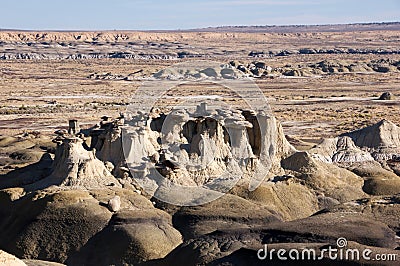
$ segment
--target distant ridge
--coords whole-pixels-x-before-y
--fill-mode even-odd
[[[81,30],[77,29],[71,30],[51,30],[29,29],[4,29],[0,28],[0,32],[168,32],[225,32],[264,33],[286,33],[309,32],[341,32],[364,31],[389,30],[400,30],[400,22],[374,22],[372,23],[363,23],[337,24],[293,25],[264,25],[242,26],[239,25],[235,26],[220,26],[203,28],[187,29],[165,30],[137,30],[133,29],[125,30],[127,29],[105,30]]]
[[[310,25],[284,25],[244,26],[226,26],[212,27],[196,29],[186,30],[188,31],[207,32],[255,32],[278,33],[308,32],[339,32],[362,31],[389,30],[400,30],[400,22],[375,22],[373,23],[362,23],[340,24],[332,24]]]

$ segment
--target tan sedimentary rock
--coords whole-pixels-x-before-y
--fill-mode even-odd
[[[334,138],[324,139],[322,143],[311,149],[310,152],[315,158],[320,160],[324,162],[333,163],[348,163],[361,162],[372,161],[375,159],[366,151],[362,150],[356,146],[350,137],[345,136],[343,137],[338,137]]]
[[[392,122],[385,120],[383,120],[375,124],[362,129],[347,133],[335,138],[325,139],[319,144],[310,150],[310,154],[315,158],[322,161],[330,163],[346,164],[376,161],[385,164],[386,161],[396,161],[400,154],[400,128]]]
[[[27,187],[29,189],[33,189],[35,190],[45,188],[54,185],[64,187],[82,188],[89,189],[98,188],[108,186],[120,186],[118,181],[108,170],[103,162],[96,158],[95,154],[95,150],[89,151],[83,147],[83,140],[77,137],[67,136],[59,138],[58,146],[52,168],[52,173],[47,177]]]
[[[0,265],[3,266],[26,266],[26,265],[23,261],[8,253],[2,250],[0,250]]]
[[[134,117],[129,126],[124,128],[124,153],[128,164],[134,177],[143,179],[151,174],[152,169],[156,168],[159,173],[175,184],[187,186],[201,186],[232,179],[250,179],[250,187],[254,189],[264,178],[277,173],[283,173],[280,163],[281,159],[292,154],[295,150],[285,139],[282,128],[272,115],[260,111],[242,110],[206,110],[206,105],[200,105],[195,112],[191,113],[187,110],[174,110],[167,115],[155,115],[148,118],[138,115]],[[158,189],[157,181],[148,180],[149,185],[152,181],[154,191]]]
[[[400,128],[393,123],[387,120],[383,120],[375,124],[368,127],[345,134],[347,136],[353,139],[354,143],[359,147],[367,148],[376,161],[385,161],[391,159],[395,156],[400,155]]]

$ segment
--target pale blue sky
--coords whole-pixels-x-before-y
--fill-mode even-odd
[[[247,1],[243,0],[174,0],[166,1],[156,0],[152,1],[138,0],[13,0],[0,0],[0,28],[6,29],[61,30],[116,30],[183,29],[228,25],[278,25],[301,24],[327,24],[365,22],[377,22],[400,21],[400,0],[280,0],[251,0]]]

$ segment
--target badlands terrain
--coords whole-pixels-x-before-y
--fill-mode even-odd
[[[371,249],[374,254],[395,254],[398,261],[331,261],[325,256],[322,261],[330,265],[397,265],[400,258],[400,23],[269,27],[227,27],[200,29],[189,31],[139,32],[40,32],[1,30],[0,36],[0,263],[23,265],[182,265],[264,265],[256,253],[267,244],[271,248],[314,248],[318,251],[329,246],[335,247],[340,236],[348,239],[347,248]],[[188,84],[172,88],[157,102],[149,116],[134,111],[140,104],[134,94],[145,82],[191,80]],[[235,93],[211,81],[248,79],[258,85],[269,105],[262,110],[251,108]],[[202,201],[205,196],[185,190],[170,196],[173,185],[213,188],[217,176],[227,171],[239,177],[232,187],[216,188],[224,196],[212,201]],[[199,107],[196,111],[174,108],[190,98],[205,102],[219,99],[230,108]],[[199,62],[212,62],[209,66],[184,71],[173,67],[177,64],[193,65]],[[153,169],[169,182],[169,186],[151,179]],[[207,166],[201,169],[189,165],[207,160]],[[192,197],[203,204],[185,204],[185,198]],[[274,256],[274,265],[288,265]],[[213,155],[205,152],[202,145],[213,148]],[[262,168],[262,180],[254,179]],[[209,83],[198,83],[197,79],[207,79]],[[186,167],[176,162],[187,162]],[[308,261],[312,266],[320,263]]]

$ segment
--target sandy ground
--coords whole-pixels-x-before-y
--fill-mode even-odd
[[[52,132],[57,128],[66,126],[68,119],[74,118],[85,124],[95,124],[102,115],[117,116],[125,110],[141,81],[107,80],[94,80],[86,78],[93,72],[108,72],[126,74],[135,69],[146,67],[155,70],[162,68],[165,64],[142,65],[142,62],[118,59],[103,59],[105,60],[60,61],[0,61],[0,67],[8,72],[2,72],[0,82],[0,135],[11,135],[34,130]],[[399,97],[389,101],[378,101],[377,99],[382,92],[387,91],[400,97],[400,76],[396,73],[362,74],[358,75],[352,73],[327,75],[320,77],[257,79],[256,82],[267,97],[274,113],[283,124],[286,134],[301,137],[321,137],[332,136],[373,123],[384,118],[399,124]],[[194,88],[172,93],[171,96],[183,97],[209,94],[218,96],[218,92],[200,86]],[[226,96],[222,90],[220,96]]]

